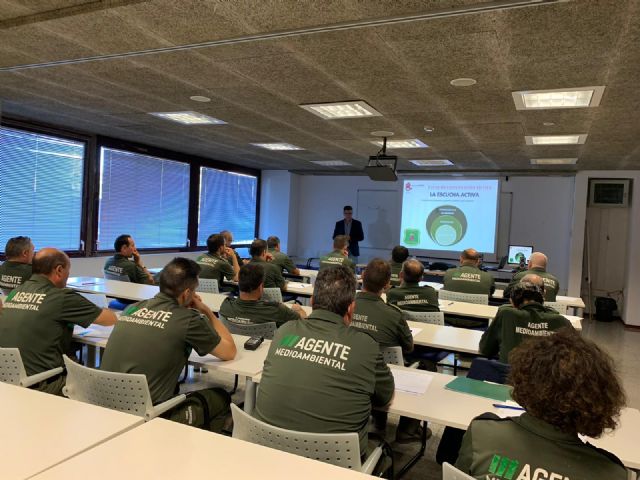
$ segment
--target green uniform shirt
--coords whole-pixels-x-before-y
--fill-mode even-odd
[[[74,324],[87,328],[103,311],[81,295],[70,289],[56,287],[44,276],[35,274],[23,284],[12,291],[5,300],[4,307],[0,312],[0,347],[19,348],[27,374],[32,375],[64,365],[62,355],[69,350]]]
[[[200,265],[201,269],[199,276],[200,278],[217,280],[219,288],[221,287],[225,278],[230,281],[233,280],[234,274],[233,266],[228,262],[227,258],[216,254],[205,253],[197,257],[196,262]]]
[[[261,258],[252,258],[249,264],[254,264],[258,263],[262,265],[265,271],[264,288],[277,288],[281,289],[285,286],[285,281],[280,268],[276,265],[271,262],[267,262]]]
[[[456,464],[457,468],[477,479],[488,480],[583,480],[590,479],[623,480],[627,479],[627,472],[618,458],[608,452],[581,441],[578,436],[561,432],[549,424],[526,413],[520,416],[502,419],[491,413],[487,413],[473,420],[464,436]]]
[[[396,287],[401,285],[400,272],[402,271],[403,263],[397,263],[392,261],[390,262],[391,268],[391,277],[390,282],[392,287]]]
[[[274,250],[267,250],[273,257],[273,259],[270,263],[278,266],[281,270],[281,272],[286,271],[291,274],[297,268],[291,258],[286,254],[282,252]]]
[[[413,339],[411,331],[407,323],[407,315],[398,308],[385,303],[380,296],[369,292],[359,292],[356,296],[356,303],[351,325],[351,327],[365,332],[372,336],[382,347],[401,346],[403,350],[408,351],[413,350]]]
[[[511,350],[516,347],[527,338],[537,336],[549,336],[556,330],[565,327],[573,328],[570,321],[554,310],[534,302],[525,305],[518,309],[509,305],[505,305],[499,308],[495,318],[483,334],[480,341],[480,354],[489,357],[493,357],[499,354],[499,360],[504,363],[508,363],[508,356]]]
[[[504,295],[505,298],[510,298],[513,287],[522,280],[522,278],[528,274],[534,274],[540,276],[544,282],[545,290],[544,301],[555,302],[559,287],[559,282],[555,276],[547,272],[542,268],[533,268],[533,269],[520,272],[515,274],[512,280],[505,290]]]
[[[394,382],[390,370],[384,362],[377,343],[368,335],[345,325],[341,316],[325,310],[314,310],[307,320],[296,322],[289,322],[278,329],[272,342],[265,362],[254,412],[255,417],[272,425],[291,430],[319,433],[342,433],[355,432],[359,434],[361,455],[367,451],[368,424],[372,406],[384,406],[391,400],[394,390]]]
[[[492,295],[495,289],[495,281],[492,275],[475,267],[466,265],[457,268],[446,270],[444,277],[444,289],[449,291],[473,294],[481,294]]]
[[[338,265],[342,265],[347,267],[351,269],[355,274],[356,266],[354,262],[342,253],[342,251],[336,250],[326,255],[321,257],[319,267],[319,272],[326,268]]]
[[[395,306],[403,310],[418,312],[435,312],[439,311],[438,292],[432,287],[427,285],[422,287],[417,283],[413,283],[405,282],[399,287],[391,289],[387,293],[387,303]]]
[[[125,275],[129,277],[130,282],[141,284],[150,284],[151,282],[146,272],[133,261],[126,257],[118,253],[112,257],[108,258],[105,263],[103,270],[108,273],[119,275]]]
[[[153,403],[157,404],[173,397],[181,370],[183,369],[192,349],[202,356],[211,352],[220,342],[220,337],[211,325],[210,320],[196,310],[180,306],[176,299],[159,292],[155,297],[129,306],[123,313],[116,324],[110,337],[102,359],[101,369],[114,372],[142,374],[146,375]]]
[[[0,289],[7,293],[27,281],[32,276],[32,265],[24,263],[16,262],[7,260],[0,265]]]
[[[231,322],[241,324],[258,324],[262,323],[275,322],[278,327],[291,320],[300,320],[300,314],[280,303],[269,302],[261,300],[243,300],[239,298],[226,298],[221,305],[219,313]]]

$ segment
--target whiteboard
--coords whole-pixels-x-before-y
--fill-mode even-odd
[[[400,195],[398,190],[384,190],[358,189],[357,194],[357,200],[355,218],[362,223],[365,239],[359,244],[362,248],[385,249],[391,250],[397,244],[399,228]]]

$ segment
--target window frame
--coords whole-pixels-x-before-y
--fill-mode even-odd
[[[94,142],[91,135],[83,134],[44,124],[34,124],[17,119],[2,117],[0,120],[0,127],[4,127],[29,133],[44,135],[77,142],[84,144],[83,170],[81,204],[80,234],[79,241],[80,245],[78,249],[70,250],[64,250],[70,258],[87,257],[87,234],[90,215],[89,200],[91,196],[90,188],[90,184],[92,165],[91,157],[94,150],[93,146]],[[5,261],[6,257],[4,252],[0,252],[0,260]],[[35,248],[41,248],[47,245],[42,245]],[[18,233],[19,236],[25,233]]]

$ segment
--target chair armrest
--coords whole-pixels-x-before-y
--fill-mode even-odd
[[[367,474],[372,474],[373,471],[381,457],[383,452],[381,446],[377,446],[372,452],[366,459],[362,465],[360,472]]]
[[[186,399],[186,395],[180,394],[158,405],[154,406],[152,410],[145,415],[147,421],[148,421],[161,415],[167,411],[183,402]]]
[[[19,383],[24,387],[29,387],[50,378],[63,372],[63,367],[56,367],[56,368],[27,377]]]

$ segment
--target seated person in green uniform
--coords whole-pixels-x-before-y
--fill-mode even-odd
[[[349,241],[348,237],[344,235],[337,235],[333,241],[333,251],[321,257],[319,267],[319,271],[323,271],[324,269],[338,265],[342,265],[350,268],[355,275],[356,265],[349,257],[348,249]]]
[[[107,259],[103,269],[105,273],[109,273],[117,275],[124,275],[128,277],[130,282],[141,284],[154,284],[153,275],[146,269],[138,252],[133,238],[127,234],[118,236],[114,243],[115,255]],[[132,256],[133,260],[129,260]]]
[[[505,305],[499,308],[495,318],[481,337],[479,348],[481,354],[488,357],[499,356],[499,360],[504,363],[508,363],[509,352],[523,341],[530,337],[549,336],[561,328],[573,328],[569,320],[554,310],[543,305],[544,286],[543,279],[536,275],[528,274],[512,290],[511,305]]]
[[[22,284],[31,277],[32,269],[31,265],[34,254],[34,246],[30,238],[25,236],[19,236],[8,239],[4,251],[6,258],[5,262],[0,265],[0,291],[7,294],[12,290]]]
[[[241,324],[253,324],[275,322],[278,327],[291,320],[298,320],[306,318],[306,314],[299,304],[295,304],[290,308],[281,303],[274,303],[261,300],[263,290],[265,271],[264,267],[261,263],[251,264],[241,266],[239,277],[239,298],[226,298],[221,305],[219,315],[225,317],[229,322]]]
[[[278,266],[283,273],[285,271],[292,275],[300,275],[300,272],[290,257],[280,249],[280,239],[276,236],[270,236],[267,240],[268,253],[272,256],[271,263]]]
[[[113,325],[116,321],[116,316],[111,310],[99,308],[74,290],[65,288],[70,271],[70,260],[64,252],[51,248],[43,248],[33,258],[33,274],[30,279],[12,291],[7,297],[3,308],[0,312],[0,347],[19,349],[27,375],[33,375],[59,367],[64,367],[62,355],[70,351],[74,324],[87,328],[93,323],[106,326]],[[60,395],[67,379],[63,373],[31,387],[45,392]]]
[[[248,260],[242,260],[240,256],[235,250],[232,246],[233,242],[233,234],[228,230],[224,230],[219,233],[224,237],[226,247],[230,248],[233,252],[239,265],[246,264]],[[228,262],[232,264],[231,258],[227,258]]]
[[[249,250],[251,257],[249,264],[259,264],[263,266],[265,272],[264,281],[264,288],[278,288],[282,290],[285,288],[286,283],[281,270],[279,267],[268,260],[267,245],[266,241],[261,239],[257,239],[252,242]]]
[[[511,352],[510,382],[513,386],[512,398],[526,410],[521,416],[502,419],[492,413],[483,414],[472,421],[464,437],[456,464],[457,468],[477,479],[521,480],[525,479],[590,480],[627,480],[627,472],[617,456],[582,441],[579,435],[597,438],[606,430],[615,428],[620,411],[625,402],[624,392],[617,377],[612,359],[595,344],[569,329],[562,329],[554,335],[529,339]]]
[[[386,304],[381,297],[382,293],[389,288],[389,283],[391,272],[389,263],[376,257],[368,263],[363,275],[363,286],[362,291],[356,294],[356,302],[351,327],[365,332],[372,336],[382,347],[400,346],[405,354],[413,351],[413,337],[406,320],[407,316],[399,308]]]
[[[415,259],[409,259],[404,262],[400,276],[402,282],[400,287],[393,288],[387,292],[387,303],[395,306],[403,310],[418,312],[439,312],[438,293],[432,286],[426,285],[421,287],[419,284],[423,277],[424,271],[424,265],[419,261]]]
[[[153,404],[164,402],[178,393],[178,378],[193,348],[201,356],[211,354],[223,360],[235,359],[236,347],[233,338],[225,326],[203,302],[196,293],[200,268],[193,260],[178,257],[167,264],[160,274],[160,291],[155,297],[130,306],[123,312],[110,337],[102,359],[101,369],[106,371],[142,374],[146,376]],[[220,388],[212,388],[188,393],[187,400],[161,416],[182,423],[220,432],[229,411],[230,398],[227,392]]]
[[[397,246],[393,248],[391,255],[392,259],[390,263],[391,267],[391,280],[390,282],[392,287],[400,286],[401,282],[400,273],[402,269],[404,263],[409,257],[409,251],[406,247],[402,246]]]
[[[443,283],[444,283],[443,289],[449,291],[474,294],[485,294],[491,296],[495,290],[495,281],[492,275],[479,269],[481,258],[480,254],[473,247],[462,251],[460,258],[460,265],[458,268],[450,269],[445,272]]]
[[[312,301],[313,311],[305,321],[289,322],[279,328],[272,342],[265,362],[254,412],[255,417],[269,424],[296,431],[323,433],[339,433],[358,432],[360,440],[360,452],[364,457],[368,450],[368,424],[372,407],[383,407],[392,401],[394,390],[394,380],[388,367],[384,362],[377,343],[371,336],[349,327],[355,306],[356,279],[351,270],[342,265],[321,271],[317,276]]]
[[[529,259],[527,270],[515,274],[512,280],[504,291],[504,298],[507,299],[511,296],[511,292],[516,284],[521,281],[524,276],[530,274],[535,274],[543,279],[545,290],[544,300],[550,302],[555,302],[559,287],[558,279],[553,275],[547,272],[546,269],[548,261],[547,256],[539,252],[533,252]]]
[[[219,289],[222,289],[224,279],[231,281],[237,281],[240,267],[234,251],[225,245],[225,240],[222,234],[211,234],[207,240],[207,246],[208,252],[197,257],[196,261],[201,269],[199,278],[209,279],[213,279],[217,280]]]

